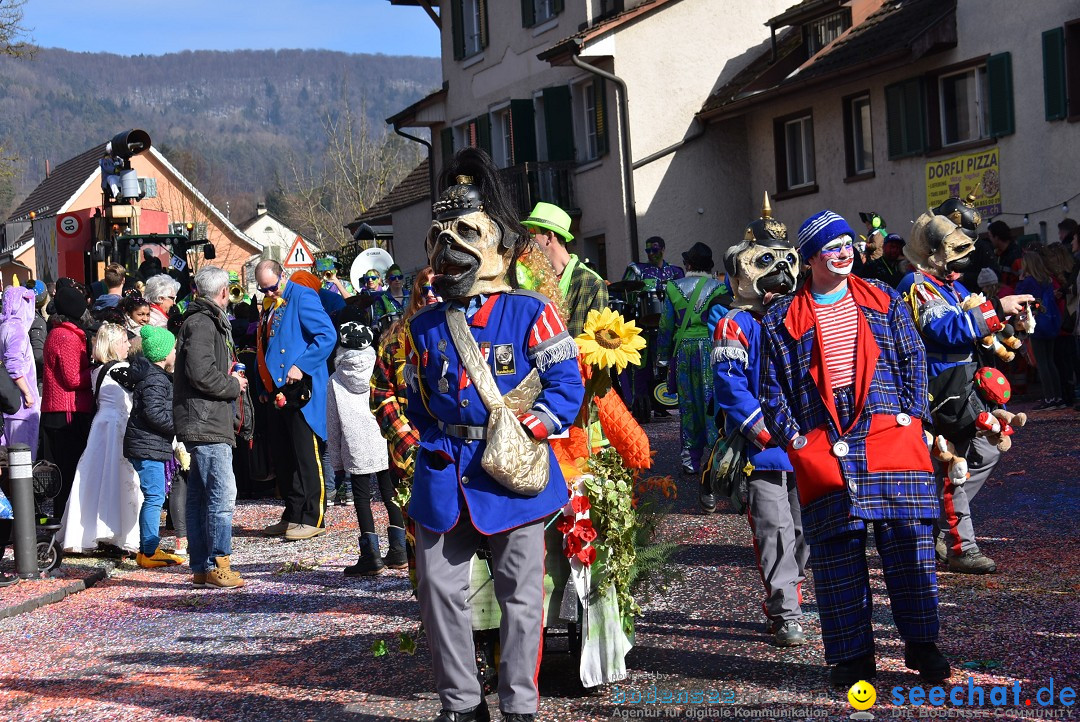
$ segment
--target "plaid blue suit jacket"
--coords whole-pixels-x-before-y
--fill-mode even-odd
[[[766,423],[776,442],[786,447],[795,437],[823,428],[830,445],[842,439],[850,446],[849,454],[838,459],[845,487],[803,503],[803,526],[809,542],[820,541],[863,525],[860,520],[921,518],[930,519],[938,517],[938,502],[926,443],[915,445],[913,429],[905,427],[905,444],[898,444],[892,432],[898,429],[898,414],[908,414],[915,429],[928,419],[925,349],[909,310],[894,290],[880,283],[851,277],[848,285],[861,314],[856,362],[855,407],[850,419],[838,418],[816,328],[809,284],[793,295],[774,301],[763,320],[762,407]],[[801,491],[808,479],[799,482]]]

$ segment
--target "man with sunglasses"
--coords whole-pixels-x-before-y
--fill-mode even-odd
[[[402,314],[409,298],[404,289],[404,274],[399,266],[395,264],[388,268],[386,274],[387,288],[378,299],[374,306],[374,315],[377,323],[382,319],[388,319],[380,327],[386,328],[392,320]]]
[[[282,520],[264,529],[267,536],[283,536],[288,540],[307,539],[325,533],[325,483],[320,459],[327,439],[326,418],[327,361],[337,345],[337,333],[318,296],[321,281],[312,274],[301,270],[286,282],[280,263],[265,259],[255,267],[255,276],[259,291],[264,295],[257,340],[258,373],[268,396],[286,399],[297,396],[289,388],[299,383],[310,399],[295,398],[296,403],[276,404],[275,425],[280,433],[272,446],[279,491],[286,504]]]
[[[568,317],[566,325],[572,338],[582,334],[590,310],[601,311],[608,306],[608,294],[606,285],[602,277],[579,260],[578,256],[567,251],[565,244],[575,239],[569,230],[571,218],[564,210],[553,204],[540,202],[522,223],[551,263],[558,278],[559,289],[565,299]]]
[[[623,280],[637,280],[644,281],[648,289],[663,288],[668,281],[676,280],[685,276],[684,268],[669,263],[664,260],[664,256],[666,245],[664,239],[659,236],[652,236],[646,240],[645,250],[648,258],[648,263],[631,262],[627,267]]]

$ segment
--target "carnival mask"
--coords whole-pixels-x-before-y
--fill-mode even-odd
[[[772,218],[767,194],[762,209],[762,217],[747,226],[743,241],[728,250],[725,256],[725,269],[730,277],[737,306],[760,311],[764,308],[764,299],[767,294],[783,295],[794,291],[800,266],[797,251],[788,240],[786,225]]]
[[[431,266],[434,272],[433,285],[442,298],[465,298],[480,294],[490,294],[509,290],[506,274],[510,259],[502,242],[502,231],[491,217],[481,211],[446,220],[433,222],[426,241],[426,248]]]
[[[974,241],[952,220],[947,216],[925,213],[916,220],[913,226],[910,238],[904,248],[904,255],[920,270],[943,280],[948,280],[956,274],[963,272],[971,263],[974,250]]]

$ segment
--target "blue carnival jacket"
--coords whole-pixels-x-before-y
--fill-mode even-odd
[[[467,440],[446,433],[440,425],[486,426],[489,414],[461,364],[445,320],[450,301],[423,308],[410,319],[405,339],[408,420],[420,431],[420,450],[416,463],[408,515],[429,530],[442,534],[455,526],[465,506],[476,529],[485,534],[497,533],[543,518],[560,509],[568,499],[567,487],[553,452],[549,448],[550,482],[542,492],[533,498],[514,493],[489,477],[480,464],[486,442]],[[539,371],[543,389],[529,412],[521,420],[537,439],[566,430],[578,415],[585,393],[578,365],[578,351],[555,307],[543,295],[520,290],[489,296],[469,320],[473,335],[489,362],[497,387],[504,394],[517,386],[534,367]]]
[[[286,374],[293,365],[312,377],[312,398],[302,409],[302,414],[314,433],[323,440],[327,439],[325,390],[328,382],[327,361],[337,345],[337,335],[316,291],[292,282],[287,282],[282,295],[284,303],[274,312],[264,356],[265,362],[275,384],[281,388],[287,383]]]
[[[979,306],[965,311],[960,306],[970,293],[960,282],[944,282],[920,271],[907,273],[896,290],[904,297],[911,309],[925,344],[929,377],[934,377],[951,367],[971,362],[978,340],[999,330],[1003,327],[993,304],[988,301]]]
[[[732,313],[718,304],[710,310],[708,321],[713,340],[712,362],[714,374],[714,401],[722,414],[726,438],[742,433],[748,440],[748,460],[756,469],[766,471],[793,471],[786,452],[771,441],[771,435],[766,427],[760,403],[761,325],[748,311],[737,310]]]
[[[905,304],[895,291],[881,283],[849,277],[849,288],[859,309],[854,396],[856,413],[847,428],[841,428],[816,326],[809,283],[793,295],[774,301],[763,320],[762,408],[768,430],[778,442],[786,446],[795,469],[807,539],[816,543],[856,527],[855,519],[937,518],[939,511],[928,448],[923,437],[922,422],[928,421],[927,381],[923,343]],[[833,452],[834,444],[841,439],[848,445],[848,454],[837,457]],[[806,435],[806,446],[797,450],[790,443],[800,435]]]

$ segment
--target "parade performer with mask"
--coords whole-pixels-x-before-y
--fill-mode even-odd
[[[545,439],[568,428],[580,410],[584,394],[576,346],[552,301],[534,292],[512,289],[507,270],[528,241],[490,159],[481,149],[465,148],[456,155],[443,175],[443,192],[433,207],[435,218],[426,241],[436,289],[445,301],[419,310],[409,321],[405,338],[408,421],[421,433],[408,514],[416,523],[418,590],[422,619],[431,646],[434,674],[442,706],[437,722],[467,722],[490,719],[477,675],[468,593],[473,555],[485,540],[492,553],[494,588],[502,611],[499,698],[504,721],[533,721],[538,708],[537,676],[543,623],[544,521],[569,500],[561,470]],[[518,483],[538,472],[549,480],[540,490],[523,493]],[[523,469],[526,456],[538,461]],[[502,395],[508,407],[500,407],[496,395]]]
[[[933,553],[932,521],[938,512],[929,451],[921,425],[929,418],[924,348],[908,309],[896,292],[881,284],[851,275],[855,254],[850,225],[833,211],[821,211],[804,222],[798,234],[800,257],[811,267],[811,278],[796,294],[773,301],[763,320],[762,408],[771,438],[786,449],[796,474],[804,531],[810,547],[826,662],[831,665],[830,682],[845,687],[876,676],[871,590],[866,555],[867,526],[873,525],[894,619],[905,646],[905,665],[930,682],[948,678],[950,666],[935,644],[938,634],[937,585]]]
[[[1009,318],[1015,316],[1013,327],[1027,328],[1030,320],[1024,304],[1035,299],[1029,295],[1013,295],[998,299],[970,293],[958,280],[974,256],[975,238],[981,218],[970,197],[964,200],[953,198],[917,219],[903,252],[916,269],[906,275],[897,288],[909,304],[926,347],[930,397],[935,400],[930,408],[934,431],[955,446],[955,455],[966,460],[968,479],[951,480],[943,464],[938,472],[938,484],[941,506],[935,547],[937,556],[953,572],[979,574],[996,572],[996,563],[977,547],[972,524],[970,503],[990,475],[1000,457],[999,449],[977,433],[978,414],[994,410],[976,392],[973,379],[978,365],[975,354],[980,345],[993,346],[996,334],[1004,330]]]
[[[760,218],[746,227],[743,240],[725,252],[724,264],[734,298],[730,311],[716,305],[709,315],[709,328],[714,328],[713,341],[714,398],[718,412],[717,424],[722,424],[727,439],[742,435],[747,440],[747,459],[753,468],[748,477],[748,515],[758,567],[767,594],[762,605],[767,618],[767,630],[779,646],[796,646],[806,642],[802,626],[801,587],[809,551],[803,537],[801,515],[793,469],[785,451],[775,443],[766,427],[760,403],[761,321],[767,306],[775,299],[794,290],[800,264],[794,244],[789,241],[786,226],[772,217],[767,194]],[[702,505],[707,512],[716,509],[711,488],[702,494]]]

